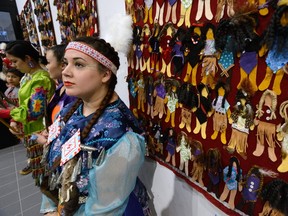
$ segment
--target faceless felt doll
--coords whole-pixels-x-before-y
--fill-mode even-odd
[[[147,106],[147,115],[150,115],[152,119],[154,118],[154,114],[152,113],[154,113],[153,109],[154,111],[154,98],[153,94],[154,90],[154,80],[152,76],[147,76],[145,87],[146,96]]]
[[[151,36],[149,39],[150,49],[150,71],[152,72],[154,71],[159,72],[160,70],[160,59],[161,55],[160,50],[160,43],[159,43],[161,27],[160,26],[158,23],[154,23],[154,25]]]
[[[203,39],[203,35],[201,35],[201,27],[199,26],[194,26],[190,27],[185,36],[182,42],[183,44],[184,51],[185,61],[187,64],[186,74],[184,78],[184,83],[190,81],[194,87],[197,85],[197,71],[199,63],[201,57],[200,53],[204,48],[205,44],[205,40]]]
[[[201,137],[204,139],[206,139],[206,131],[208,116],[209,118],[212,114],[212,107],[211,102],[210,91],[208,87],[202,83],[200,83],[197,87],[198,92],[197,94],[197,98],[194,99],[196,99],[192,110],[195,114],[196,118],[196,125],[194,130],[193,131],[194,134],[198,134],[201,130]]]
[[[260,56],[262,56],[268,52],[266,59],[267,68],[266,69],[266,74],[263,80],[259,86],[259,90],[264,91],[269,87],[271,80],[273,76],[271,75],[275,74],[275,77],[272,89],[277,95],[281,95],[281,81],[283,77],[284,73],[283,66],[287,63],[288,55],[288,40],[287,36],[288,26],[288,3],[278,6],[274,12],[267,30],[262,43],[262,48],[259,53]]]
[[[176,152],[179,152],[180,156],[180,162],[179,169],[182,171],[185,166],[185,172],[186,176],[189,176],[189,162],[191,159],[191,145],[190,147],[191,141],[188,137],[186,133],[182,131],[178,134],[177,139],[177,143]]]
[[[135,68],[137,71],[140,67],[140,60],[141,62],[143,52],[142,51],[143,46],[141,46],[142,42],[141,40],[142,28],[139,26],[135,26],[133,29],[133,48],[134,54],[136,58],[136,63]]]
[[[202,79],[201,82],[209,86],[210,86],[210,88],[214,89],[215,85],[215,77],[217,70],[218,72],[217,62],[217,58],[215,46],[215,41],[214,37],[216,28],[215,27],[212,23],[207,23],[203,28],[203,40],[205,40],[205,46],[203,52],[201,53],[202,57],[202,64],[201,75]]]
[[[172,46],[172,51],[171,66],[172,76],[177,77],[175,78],[180,79],[182,74],[182,71],[184,67],[184,49],[183,44],[182,42],[185,36],[186,32],[187,31],[183,28],[178,28],[177,32],[174,35],[171,40],[170,46]]]
[[[155,97],[155,101],[153,114],[154,116],[158,116],[161,119],[166,112],[165,109],[165,99],[166,95],[165,84],[164,75],[161,73],[158,74],[158,78],[154,83],[154,91],[153,96]]]
[[[193,106],[196,96],[195,90],[191,83],[187,83],[187,82],[181,85],[178,92],[178,98],[179,106],[181,109],[181,123],[179,124],[179,128],[182,129],[186,126],[187,131],[189,132],[193,131],[191,129],[191,122],[192,112],[191,110]]]
[[[172,76],[171,71],[171,65],[172,49],[171,42],[172,38],[176,31],[172,23],[166,23],[162,29],[160,33],[160,48],[162,60],[162,65],[161,72],[163,73],[167,73],[167,76],[170,77]]]
[[[180,14],[180,18],[177,24],[178,27],[181,27],[184,23],[185,20],[185,26],[189,28],[191,25],[190,21],[190,17],[192,6],[193,0],[181,0],[181,7]]]
[[[150,54],[151,48],[149,44],[149,39],[151,35],[151,33],[150,28],[148,24],[144,24],[143,28],[142,29],[142,36],[141,34],[142,40],[141,38],[142,42],[141,48],[142,52],[142,60],[140,62],[140,69],[142,72],[146,70],[150,73]]]
[[[288,215],[288,208],[287,204],[288,200],[288,186],[287,182],[281,179],[276,179],[269,182],[265,185],[264,186],[261,193],[261,197],[265,203],[263,207],[263,209],[261,213],[259,213],[259,216],[269,216],[273,215],[282,216]]]
[[[228,118],[230,117],[231,113],[230,109],[230,105],[227,100],[228,88],[228,86],[223,82],[219,81],[216,85],[215,89],[216,93],[216,97],[213,99],[212,103],[212,107],[214,112],[213,119],[213,128],[214,132],[211,137],[212,140],[215,140],[217,138],[219,131],[221,134],[221,140],[222,144],[226,144],[227,143],[226,138],[226,133]]]
[[[210,192],[214,192],[217,198],[219,198],[220,197],[219,190],[220,179],[222,178],[222,168],[223,170],[221,159],[221,153],[218,148],[209,148],[206,153],[206,160],[205,158],[206,164],[206,168],[209,178],[209,182],[207,187],[207,191]]]
[[[137,104],[138,102],[137,109],[140,110],[140,108],[142,112],[145,112],[144,103],[146,102],[145,91],[145,83],[144,78],[142,73],[139,74],[139,80],[138,78],[136,87],[137,93]]]
[[[280,115],[285,121],[282,125],[277,127],[277,140],[281,141],[282,163],[277,167],[278,172],[285,173],[283,172],[288,172],[288,109],[288,100],[285,101],[281,103],[279,111]]]
[[[172,127],[175,127],[175,116],[176,110],[178,107],[178,99],[177,90],[180,85],[180,83],[176,80],[167,80],[166,83],[167,89],[167,93],[165,99],[165,103],[167,107],[167,112],[165,120],[167,123],[170,121]]]
[[[225,183],[224,189],[220,197],[221,202],[222,201],[225,201],[228,197],[229,196],[228,204],[231,209],[234,209],[235,207],[235,197],[237,193],[237,191],[242,189],[240,184],[238,183],[241,181],[242,177],[242,169],[240,168],[240,164],[238,159],[237,158],[233,156],[234,157],[231,157],[229,161],[229,165],[224,168],[223,173],[223,179]],[[230,197],[229,195],[230,193]]]
[[[276,140],[276,126],[277,124],[276,119],[277,95],[272,91],[267,89],[262,95],[258,104],[256,107],[257,107],[256,115],[255,116],[254,123],[257,127],[257,141],[256,148],[252,155],[254,155],[258,157],[262,155],[264,151],[266,141],[268,145],[268,157],[269,157],[271,161],[276,162],[277,158],[275,154]]]
[[[254,113],[250,102],[250,98],[254,93],[251,86],[249,78],[242,81],[241,89],[238,90],[236,96],[236,103],[233,111],[229,119],[229,123],[231,124],[232,130],[231,136],[230,140],[226,149],[227,149],[229,153],[233,153],[236,147],[237,152],[243,159],[247,160],[247,154],[246,152],[248,145],[247,139],[248,141],[249,130],[254,130],[253,117]]]
[[[193,163],[192,171],[191,172],[191,177],[192,175],[191,181],[193,182],[197,181],[202,187],[204,186],[203,179],[203,174],[205,166],[205,154],[201,142],[197,140],[192,140],[191,143],[191,160]]]
[[[161,125],[159,124],[161,123],[154,123],[152,131],[153,129],[154,139],[155,137],[154,142],[155,152],[157,152],[161,154],[162,156],[163,154],[163,142],[164,136]]]
[[[176,153],[177,139],[175,131],[173,128],[168,128],[166,131],[165,137],[166,147],[166,151],[168,152],[167,156],[165,160],[165,162],[170,162],[172,157],[172,164],[175,168],[176,164],[175,153]]]
[[[135,75],[135,71],[133,70],[131,70],[128,75],[126,80],[128,83],[129,92],[131,97],[131,100],[132,104],[136,106],[136,102],[135,101],[137,94],[137,87],[136,89],[137,81]]]
[[[168,0],[167,3],[167,8],[165,20],[166,23],[169,22],[170,16],[171,18],[171,20],[173,24],[176,24],[177,20],[177,16],[176,12],[177,8],[177,0]]]

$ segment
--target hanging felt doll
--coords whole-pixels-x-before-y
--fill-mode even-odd
[[[151,33],[150,28],[148,24],[145,24],[142,29],[142,36],[141,34],[142,40],[142,48],[141,46],[142,54],[142,60],[140,62],[140,69],[143,73],[147,68],[147,70],[150,74],[150,54],[151,48],[149,43],[149,39],[151,35]]]
[[[154,98],[153,94],[154,90],[154,80],[152,76],[147,76],[145,87],[146,96],[147,106],[147,115],[151,115],[150,116],[153,120],[154,116]]]
[[[150,39],[149,37],[150,51],[151,49],[150,56],[150,68],[151,74],[154,70],[157,72],[161,71],[160,70],[160,57],[161,57],[159,40],[160,38],[160,30],[161,32],[160,26],[158,23],[154,23],[154,25],[152,33]]]
[[[231,113],[230,109],[230,105],[226,98],[227,98],[228,91],[228,87],[227,86],[224,82],[220,81],[216,84],[215,90],[216,92],[216,96],[213,100],[212,103],[212,107],[214,112],[213,119],[213,129],[214,133],[212,134],[211,139],[214,140],[217,138],[219,132],[221,133],[220,137],[222,144],[226,144],[227,143],[226,138],[226,134],[228,118],[230,117]]]
[[[145,11],[145,16],[143,20],[144,23],[147,23],[148,20],[150,25],[151,24],[153,23],[153,19],[152,12],[153,14],[153,9],[152,4],[153,6],[153,0],[144,0],[145,6],[144,13]]]
[[[161,72],[160,74],[159,72],[157,80],[155,80],[154,85],[154,89],[153,96],[155,97],[155,101],[153,113],[154,116],[157,116],[161,119],[166,112],[165,109],[165,96],[166,98],[165,81],[164,76]]]
[[[275,149],[277,141],[276,140],[276,130],[277,124],[276,115],[277,99],[277,95],[272,91],[267,89],[262,95],[259,102],[256,106],[257,109],[254,121],[254,123],[257,127],[257,139],[256,148],[254,152],[253,151],[253,155],[258,157],[262,155],[264,151],[265,146],[265,142],[267,142],[268,146],[268,156],[271,161],[276,162],[277,158],[275,154]]]
[[[188,82],[190,79],[190,74],[191,76],[191,82],[193,86],[197,86],[197,81],[196,77],[199,63],[201,55],[200,54],[201,52],[204,48],[205,44],[205,40],[203,40],[203,36],[201,34],[201,28],[197,26],[194,26],[190,27],[185,36],[183,42],[182,40],[184,50],[185,62],[186,63],[187,61],[187,67],[186,76],[185,74],[184,82]]]
[[[236,147],[237,152],[243,159],[247,160],[247,150],[248,144],[247,139],[248,141],[249,130],[254,130],[253,117],[254,113],[250,102],[250,98],[254,95],[249,78],[242,81],[241,88],[237,91],[236,98],[236,103],[233,111],[229,119],[229,123],[231,124],[232,130],[230,140],[226,149],[227,149],[229,153],[233,153]]]
[[[282,163],[278,166],[277,170],[282,173],[287,172],[288,172],[288,109],[288,100],[287,100],[283,102],[282,102],[280,106],[279,112],[280,116],[286,121],[280,126],[279,124],[277,127],[277,140],[281,141],[281,147],[282,159]]]
[[[258,197],[260,196],[262,189],[264,176],[275,177],[276,173],[273,172],[269,170],[264,169],[255,165],[249,169],[249,170],[246,176],[244,177],[242,182],[243,188],[241,192],[242,193],[241,200],[237,203],[236,208],[242,211],[246,205],[248,206],[246,214],[250,216],[254,216],[254,207]]]
[[[135,101],[137,94],[137,81],[135,75],[135,71],[133,70],[131,70],[128,75],[126,79],[126,80],[128,83],[128,87],[130,95],[131,103],[132,105],[137,106],[133,103],[135,103]]]
[[[138,78],[136,87],[137,95],[137,109],[140,110],[140,108],[142,112],[146,112],[145,111],[144,105],[146,101],[145,88],[145,83],[143,73],[140,73],[139,76],[139,80]]]
[[[206,139],[206,131],[208,116],[209,118],[212,114],[212,106],[211,102],[210,91],[207,86],[202,83],[200,83],[197,87],[197,91],[198,91],[196,100],[192,109],[192,110],[195,114],[196,118],[196,125],[194,130],[193,131],[194,134],[198,134],[201,130],[201,137],[204,139]]]
[[[215,77],[217,70],[218,72],[217,61],[217,56],[215,46],[215,41],[214,37],[216,28],[215,27],[212,23],[208,23],[204,26],[203,31],[203,40],[205,40],[205,44],[203,52],[199,53],[202,55],[202,64],[201,75],[202,79],[201,82],[209,86],[210,86],[210,88],[214,89],[215,85]]]
[[[176,31],[172,23],[166,23],[164,27],[162,29],[160,33],[160,49],[162,60],[162,65],[161,72],[163,73],[167,73],[167,76],[170,77],[172,76],[171,71],[171,65],[172,49],[171,42],[172,38]]]
[[[177,143],[176,152],[179,152],[180,156],[180,161],[179,170],[183,171],[183,168],[185,168],[185,172],[186,176],[189,176],[189,162],[191,159],[191,145],[190,147],[191,141],[188,137],[186,133],[182,131],[178,134],[177,139]]]
[[[161,125],[159,124],[161,123],[155,123],[153,126],[153,127],[152,131],[153,129],[154,138],[155,142],[154,140],[154,146],[155,152],[160,153],[162,156],[163,154],[163,146],[164,136]]]
[[[228,16],[231,17],[235,14],[234,9],[234,0],[217,0],[217,7],[215,17],[214,17],[216,22],[218,23],[222,18],[224,14],[225,6],[227,5],[226,9],[227,13]]]
[[[181,0],[181,1],[180,18],[177,24],[178,27],[181,27],[184,23],[185,20],[185,26],[189,28],[191,26],[190,19],[190,15],[191,13],[193,0]]]
[[[141,47],[142,42],[141,40],[142,28],[139,26],[134,26],[133,31],[133,48],[134,54],[136,58],[136,61],[135,70],[138,70],[140,67],[140,60],[141,62],[143,52],[142,51],[142,45]],[[134,69],[134,65],[133,63],[133,67]]]
[[[144,14],[143,16],[144,12],[144,6],[143,8],[144,3],[144,0],[133,0],[134,4],[134,18],[133,16],[134,20],[134,23],[138,23],[143,20]]]
[[[177,32],[176,32],[172,38],[170,45],[171,47],[172,45],[172,51],[171,66],[172,76],[178,78],[176,79],[180,79],[182,74],[182,71],[184,67],[184,48],[182,42],[185,36],[186,32],[187,31],[183,28],[178,28]]]
[[[277,95],[281,95],[281,83],[284,73],[283,67],[288,61],[288,36],[287,38],[288,30],[288,3],[281,5],[276,8],[269,24],[265,35],[262,43],[262,47],[259,53],[260,58],[261,57],[268,52],[266,59],[266,64],[267,64],[265,77],[259,86],[259,90],[262,91],[266,90],[269,86],[272,78],[272,75],[275,74],[275,77],[272,89]]]
[[[288,205],[287,207],[288,199],[288,186],[287,182],[281,179],[275,179],[265,184],[267,185],[264,185],[261,193],[261,197],[265,203],[264,205],[261,213],[259,213],[259,216],[284,216],[288,215]]]
[[[186,82],[181,85],[178,91],[178,100],[179,106],[181,109],[181,114],[179,128],[182,129],[185,127],[188,132],[191,132],[191,122],[192,112],[191,110],[195,100],[196,95],[196,91],[192,85],[193,84],[189,83]]]
[[[229,196],[228,204],[231,209],[234,209],[235,207],[235,198],[238,190],[241,191],[242,189],[242,187],[240,183],[242,179],[242,170],[240,167],[240,163],[239,161],[235,156],[231,157],[229,161],[229,165],[224,168],[223,173],[223,179],[225,184],[224,189],[220,197],[221,202],[222,201],[225,201],[228,197]]]
[[[206,164],[206,168],[209,178],[209,182],[207,187],[207,191],[210,192],[214,192],[217,198],[221,197],[220,196],[219,191],[220,180],[222,177],[222,168],[223,170],[221,159],[221,153],[218,148],[209,148],[206,153],[206,160],[205,158]]]
[[[191,143],[191,160],[193,163],[192,171],[191,172],[191,181],[193,182],[197,181],[202,187],[204,187],[203,176],[203,174],[205,166],[205,154],[201,142],[197,140],[192,140]]]
[[[258,54],[260,47],[260,39],[259,35],[255,32],[256,25],[256,21],[255,14],[255,4],[253,4],[254,7],[248,5],[245,9],[243,6],[241,13],[237,19],[238,24],[239,22],[238,28],[237,35],[239,35],[238,39],[238,44],[243,44],[238,47],[238,56],[240,57],[239,61],[240,69],[240,79],[239,83],[237,87],[240,88],[241,83],[243,79],[247,77],[249,78],[253,87],[254,91],[258,90],[256,77],[257,78]],[[253,11],[253,13],[249,11]]]
[[[175,130],[172,128],[168,128],[166,131],[165,138],[166,146],[167,156],[165,160],[165,162],[169,163],[171,160],[172,158],[172,164],[175,168],[176,164],[176,158],[175,156],[177,143],[177,139]]]
[[[210,0],[198,0],[198,7],[196,16],[195,20],[198,21],[200,20],[203,15],[203,10],[205,14],[205,18],[208,20],[212,20],[213,19],[213,15],[211,11],[211,9]]]
[[[165,121],[167,123],[170,121],[172,127],[174,128],[175,126],[175,116],[176,110],[178,107],[178,99],[177,90],[180,85],[179,81],[175,80],[166,80],[167,92],[165,99],[165,103],[167,106],[167,111]]]
[[[159,23],[160,26],[162,26],[164,22],[164,9],[165,3],[164,5],[164,0],[155,0],[156,8],[154,20],[154,23]]]
[[[176,24],[177,20],[177,13],[176,15],[177,9],[177,0],[168,0],[167,3],[167,9],[166,13],[165,22],[168,23],[171,16],[171,20],[173,24]]]

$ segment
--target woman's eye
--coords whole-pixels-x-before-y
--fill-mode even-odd
[[[84,65],[80,63],[77,63],[76,61],[75,66],[76,67],[80,67],[80,68],[84,67]]]

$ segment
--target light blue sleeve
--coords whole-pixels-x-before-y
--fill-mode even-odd
[[[73,215],[78,216],[116,216],[123,215],[128,202],[129,196],[135,186],[137,176],[140,168],[144,161],[145,149],[145,142],[144,137],[132,132],[126,132],[113,147],[106,151],[106,155],[103,163],[99,166],[93,165],[93,168],[89,172],[89,182],[88,187],[89,195],[86,203],[81,205],[77,212]]]
[[[42,198],[40,210],[40,213],[45,214],[43,213],[54,212],[56,211],[57,213],[57,206],[51,199],[46,196],[47,195],[42,194]]]

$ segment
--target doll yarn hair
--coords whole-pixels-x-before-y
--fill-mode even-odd
[[[219,95],[219,94],[218,90],[222,87],[224,89],[224,93],[222,102],[221,107],[224,108],[225,106],[225,99],[226,99],[229,92],[229,86],[225,83],[221,81],[220,81],[216,84],[215,88],[215,92],[216,96],[214,102],[214,104],[212,105],[216,106]]]
[[[209,29],[211,29],[214,36],[215,36],[216,28],[214,24],[213,26],[213,24],[209,22],[210,23],[206,23],[202,28],[202,36],[203,40],[206,40],[207,38],[207,33]]]
[[[233,164],[235,161],[236,165],[237,172],[236,181],[239,182],[240,180],[241,173],[240,170],[240,165],[239,161],[236,157],[232,156],[229,161],[229,164],[227,176],[228,177],[230,178],[231,177]]]
[[[200,141],[196,140],[192,139],[194,140],[191,140],[191,152],[195,159],[194,159],[196,162],[204,165],[205,161],[205,156],[202,144]]]
[[[221,157],[221,153],[218,148],[209,148],[206,153],[206,167],[209,171],[209,169],[212,171],[217,172],[221,169],[222,169]]]
[[[276,45],[276,52],[281,52],[283,48],[287,46],[287,43],[288,25],[284,26],[282,25],[280,19],[281,21],[282,16],[288,13],[288,5],[280,5],[282,6],[278,6],[274,12],[269,25],[268,26],[267,30],[264,35],[264,37],[262,42],[263,46],[264,44],[266,45],[268,50],[272,49],[273,46]]]
[[[288,205],[287,207],[288,199],[288,183],[281,179],[276,179],[271,181],[265,185],[264,186],[261,193],[261,196],[264,201],[268,201],[270,206],[274,209],[275,209],[284,214],[284,215],[288,215]]]
[[[264,102],[266,97],[269,96],[272,98],[271,111],[270,119],[276,119],[276,111],[277,101],[277,97],[276,93],[268,89],[262,94],[262,95],[259,102],[257,106],[256,117],[260,118],[263,115],[264,111],[262,110]]]

